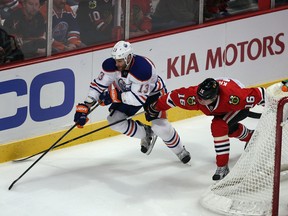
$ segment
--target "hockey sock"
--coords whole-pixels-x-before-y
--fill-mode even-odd
[[[216,162],[217,166],[223,166],[227,164],[229,160],[230,144],[228,135],[223,135],[225,136],[218,137],[214,137],[214,144],[216,155]]]
[[[231,137],[237,138],[241,141],[248,142],[250,139],[253,133],[253,130],[249,130],[248,128],[243,125],[239,123],[239,126],[237,130],[231,134],[229,134],[229,137]]]

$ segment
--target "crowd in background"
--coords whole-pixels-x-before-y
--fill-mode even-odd
[[[137,37],[146,34],[187,26],[199,24],[199,5],[201,0],[130,0],[130,12],[126,13],[126,0],[51,0],[53,5],[52,16],[52,48],[51,54],[77,49],[89,46],[97,45],[119,40],[119,34],[121,39],[126,38],[125,31],[125,20],[129,13],[129,33],[128,38]],[[10,62],[15,60],[28,59],[47,56],[47,40],[48,4],[47,0],[1,0],[0,7],[0,26],[1,30],[0,41],[0,64]],[[245,11],[253,11],[258,10],[257,0],[203,0],[204,5],[203,16],[204,22],[225,17]],[[279,4],[287,4],[287,0],[277,0]],[[119,12],[119,3],[121,9]],[[9,40],[4,42],[5,38]]]

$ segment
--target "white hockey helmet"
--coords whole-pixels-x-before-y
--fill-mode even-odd
[[[118,41],[114,46],[111,52],[112,58],[114,58],[116,60],[120,59],[124,59],[126,65],[129,65],[132,59],[133,53],[133,49],[130,43],[125,41]],[[129,62],[127,60],[129,55],[131,58]]]

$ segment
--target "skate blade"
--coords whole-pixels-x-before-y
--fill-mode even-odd
[[[156,141],[158,137],[158,135],[157,137],[156,135],[152,137],[151,145],[149,147],[146,153],[146,155],[149,155],[152,151]]]
[[[192,166],[190,161],[185,164],[183,165],[187,165],[191,167]]]

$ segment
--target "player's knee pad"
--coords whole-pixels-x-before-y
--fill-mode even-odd
[[[164,140],[166,140],[171,136],[173,135],[174,131],[174,129],[170,122],[166,119],[156,119],[152,121],[152,125],[151,127],[155,134],[157,135]]]
[[[226,120],[224,120],[220,118],[215,118],[212,120],[211,127],[211,132],[213,137],[218,137],[226,135],[228,135],[229,130],[228,125],[225,121]]]
[[[240,124],[239,123],[235,123],[237,124],[229,125],[229,135],[232,134],[239,129]]]
[[[121,112],[117,111],[112,111],[108,117],[107,118],[108,123],[111,124],[120,120],[128,118],[127,117],[127,115]],[[123,133],[126,129],[128,125],[128,121],[124,121],[120,122],[116,124],[110,126],[111,129],[119,132]]]

